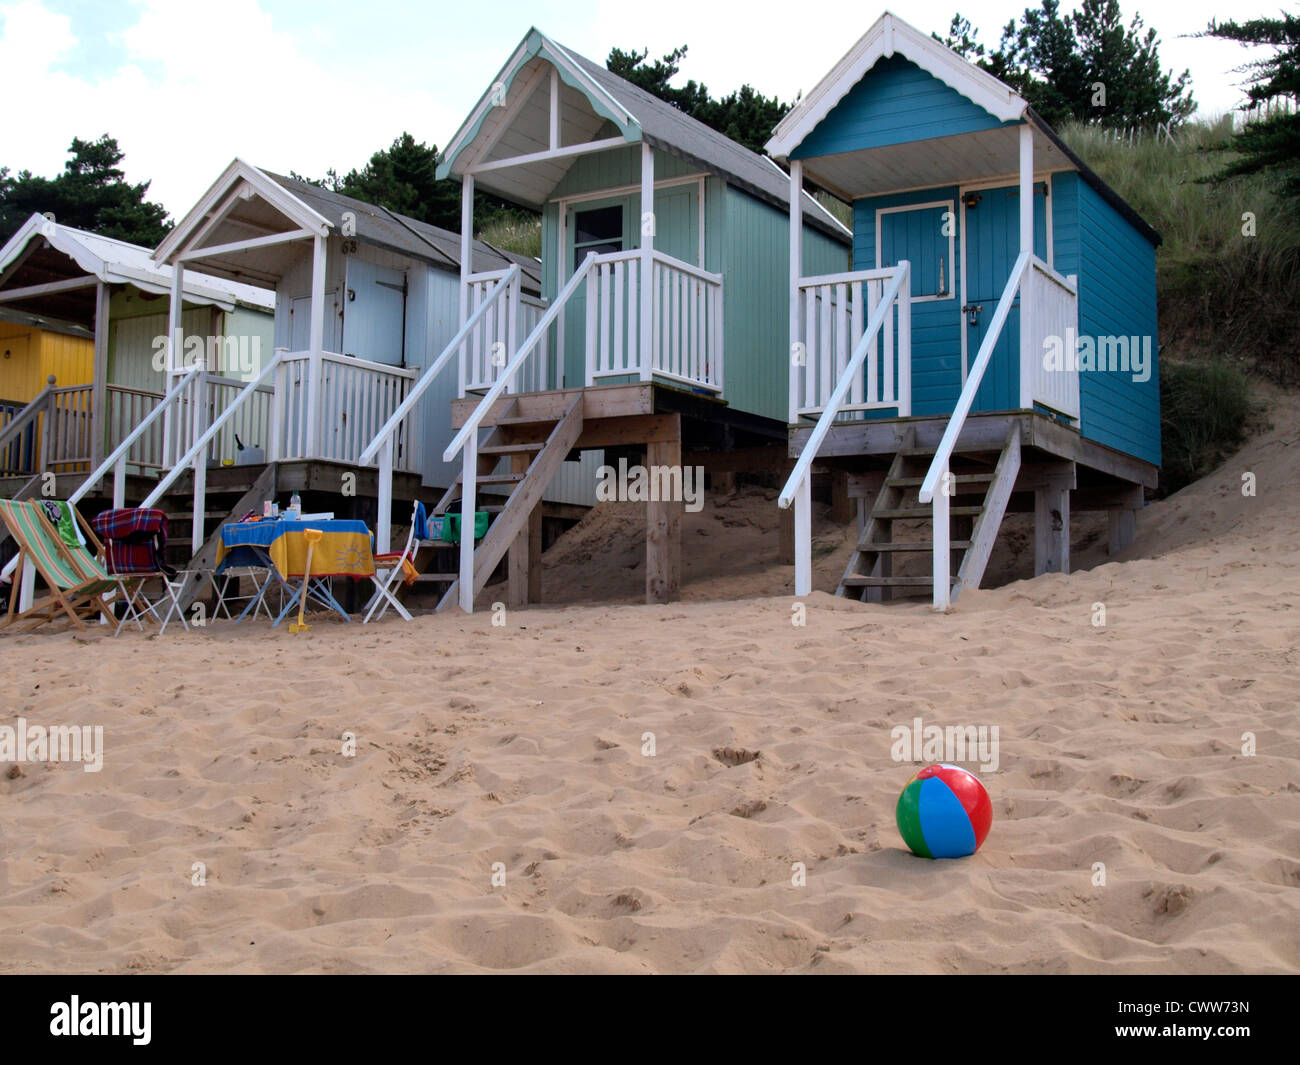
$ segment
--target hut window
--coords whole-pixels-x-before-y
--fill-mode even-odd
[[[574,254],[573,269],[577,269],[589,252],[604,254],[623,250],[623,209],[620,205],[576,212],[574,218]]]

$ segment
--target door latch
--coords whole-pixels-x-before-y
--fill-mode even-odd
[[[967,314],[968,318],[968,324],[973,327],[977,326],[979,322],[979,316],[983,309],[983,304],[965,304],[962,308],[963,313]]]

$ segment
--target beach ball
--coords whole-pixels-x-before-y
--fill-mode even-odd
[[[991,826],[992,808],[988,793],[977,777],[958,766],[940,763],[921,769],[910,779],[900,795],[896,808],[897,825],[904,841],[914,854],[927,858],[955,858],[972,855],[984,841]]]

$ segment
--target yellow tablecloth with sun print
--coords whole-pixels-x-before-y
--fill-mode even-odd
[[[308,545],[303,533],[307,529],[318,529],[324,534],[312,553],[311,576],[369,578],[375,574],[370,531],[362,520],[338,520],[321,521],[276,520],[224,525],[217,555],[217,568],[222,569],[243,566],[260,566],[269,557],[282,579],[302,578],[306,565]]]

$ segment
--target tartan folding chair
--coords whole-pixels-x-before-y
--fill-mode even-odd
[[[0,500],[0,519],[8,529],[19,548],[19,557],[10,588],[8,611],[0,626],[9,626],[27,622],[38,625],[68,618],[76,628],[85,629],[85,621],[97,617],[110,620],[114,617],[104,596],[118,588],[118,582],[107,574],[103,565],[95,556],[102,549],[93,532],[71,504],[53,504],[60,515],[60,524],[67,522],[67,539],[48,515],[42,501]],[[47,594],[25,610],[19,610],[24,570],[32,566],[46,586]],[[85,544],[76,535],[76,528],[81,528]]]
[[[125,614],[118,622],[117,631],[132,621],[143,631],[146,614],[160,624],[160,636],[174,616],[188,632],[188,627],[180,602],[180,593],[184,588],[187,571],[177,571],[165,563],[166,533],[166,515],[162,510],[141,508],[118,508],[102,512],[92,521],[92,528],[102,541],[107,572],[120,583],[125,607]],[[160,584],[159,592],[151,597],[147,589],[153,580]]]
[[[403,619],[409,621],[413,620],[411,614],[396,597],[395,592],[398,581],[413,583],[410,561],[416,541],[416,535],[422,514],[422,505],[417,501],[413,507],[411,522],[406,543],[401,552],[391,552],[374,556],[375,575],[372,579],[376,590],[369,601],[363,624],[380,619],[391,605]]]

